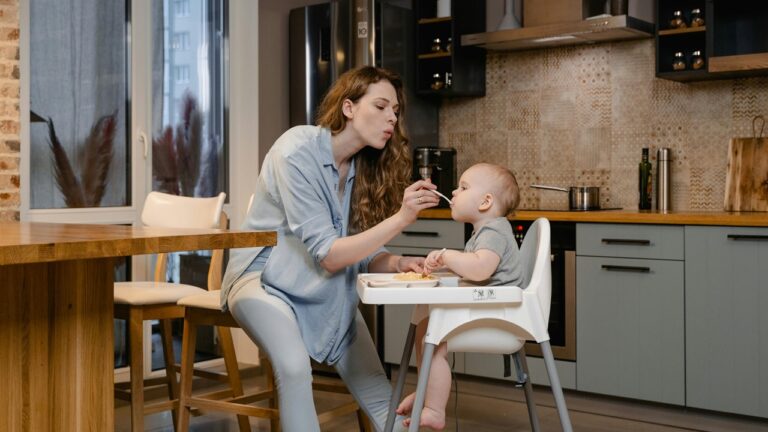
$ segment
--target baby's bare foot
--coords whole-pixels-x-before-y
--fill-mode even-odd
[[[439,412],[428,407],[424,407],[421,414],[420,423],[420,427],[425,427],[434,430],[438,431],[442,431],[445,427],[445,412]],[[404,426],[410,426],[411,418],[408,418],[403,421]]]
[[[396,413],[400,415],[410,415],[415,401],[415,393],[411,393],[403,399],[397,408]]]

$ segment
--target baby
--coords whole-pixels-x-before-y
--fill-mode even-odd
[[[505,216],[515,209],[519,201],[519,189],[514,175],[507,168],[487,163],[480,163],[470,167],[461,176],[458,188],[453,191],[451,213],[453,220],[472,224],[473,232],[463,251],[450,250],[430,252],[425,261],[426,273],[444,267],[476,285],[504,285],[525,286],[523,270],[519,257],[520,252],[510,224]],[[445,410],[451,389],[451,373],[447,358],[447,347],[445,341],[436,348],[429,375],[424,407],[420,419],[420,426],[442,431],[445,427]],[[417,325],[416,340],[422,342],[417,344],[417,359],[420,366],[424,340],[428,319]],[[397,414],[410,415],[415,399],[415,392],[405,398],[397,408]],[[409,425],[411,419],[405,419],[404,424]]]

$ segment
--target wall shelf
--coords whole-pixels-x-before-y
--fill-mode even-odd
[[[464,47],[459,44],[462,35],[480,31],[485,28],[485,2],[474,2],[455,0],[451,2],[451,17],[437,17],[437,0],[414,0],[415,22],[416,80],[415,84],[416,94],[423,96],[440,97],[485,96],[485,65],[486,51],[476,47]],[[431,89],[436,75],[443,83],[450,82],[450,86],[446,85],[437,90]],[[439,38],[440,51],[432,51]]]
[[[768,28],[765,24],[768,20],[768,2],[756,0],[731,1],[727,0],[658,0],[656,5],[658,28],[656,35],[656,77],[664,79],[686,82],[768,75]],[[682,11],[686,22],[690,24],[691,11],[696,8],[701,9],[706,26],[681,29],[671,29],[669,22],[675,11]],[[700,50],[705,62],[704,70],[694,70],[690,69],[692,52]],[[672,71],[672,63],[677,52],[682,52],[689,68],[681,71]]]

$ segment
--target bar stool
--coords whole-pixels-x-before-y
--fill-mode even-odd
[[[115,397],[131,402],[131,425],[134,432],[143,431],[144,416],[150,414],[173,409],[174,428],[178,417],[178,395],[179,391],[171,335],[171,319],[184,317],[183,307],[176,304],[180,298],[193,294],[204,293],[205,289],[190,285],[165,282],[167,254],[158,254],[153,282],[117,282],[114,287],[114,314],[116,319],[127,320],[130,343],[130,382],[115,384]],[[186,228],[215,228],[226,227],[227,219],[222,210],[225,196],[224,192],[213,198],[199,198],[183,197],[156,192],[152,192],[147,196],[142,213],[142,222],[147,226]],[[147,320],[161,320],[161,334],[166,376],[144,380],[143,323]],[[242,391],[237,368],[232,368],[227,375],[195,370],[196,375],[230,383],[233,394]],[[144,405],[144,388],[166,384],[170,400],[150,405]],[[219,330],[220,345],[227,365],[234,359],[234,349],[228,327]],[[220,280],[223,251],[213,251],[207,280]]]
[[[271,431],[279,431],[279,411],[277,393],[270,363],[264,354],[260,356],[267,380],[267,387],[249,394],[225,400],[212,400],[211,395],[192,396],[192,373],[194,350],[198,325],[212,325],[236,328],[240,327],[229,312],[222,312],[220,308],[220,297],[218,291],[209,291],[180,299],[178,304],[185,309],[181,372],[178,432],[188,432],[190,411],[194,409],[220,411],[237,414],[239,427],[241,432],[251,431],[247,420],[242,423],[243,416],[249,416],[269,419]],[[318,414],[318,419],[321,424],[341,416],[356,413],[360,431],[370,431],[370,424],[357,403],[353,401]],[[314,391],[344,394],[350,394],[342,381],[338,379],[326,379],[324,380],[313,380],[312,386]],[[268,407],[253,406],[249,404],[268,399]]]

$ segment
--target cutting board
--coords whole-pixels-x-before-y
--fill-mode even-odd
[[[768,138],[732,138],[729,147],[727,172],[725,190],[725,201],[724,210],[729,211],[768,211]]]

